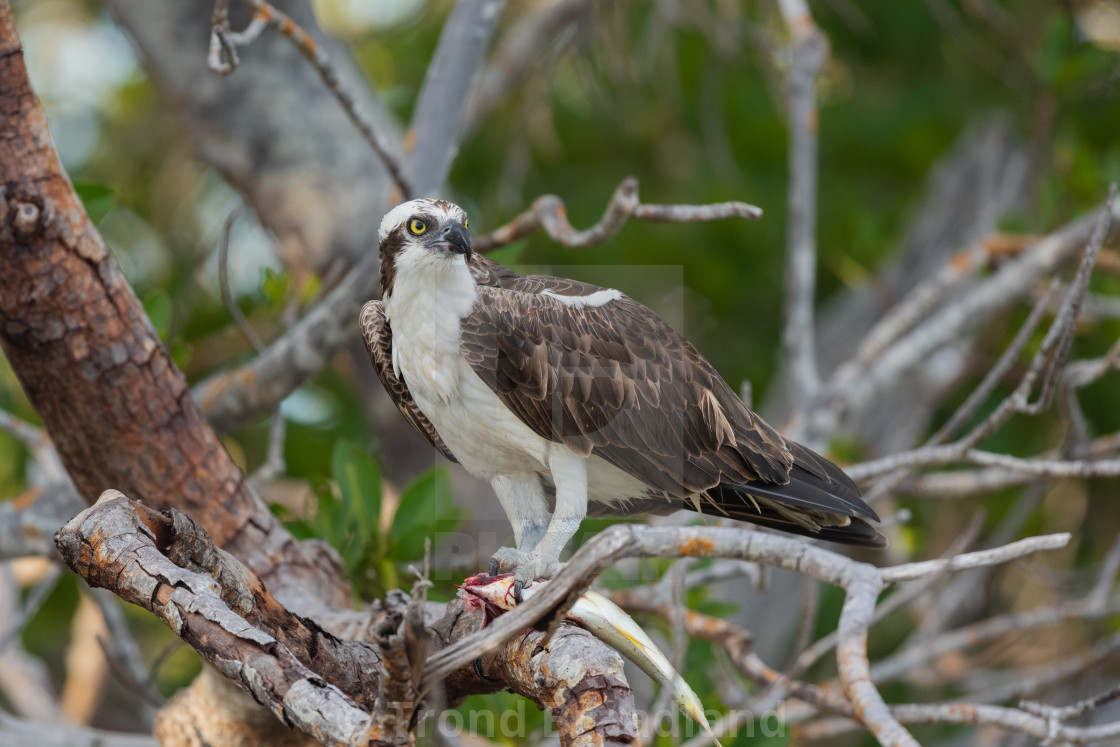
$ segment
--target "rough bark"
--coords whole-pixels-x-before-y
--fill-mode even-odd
[[[29,85],[20,44],[7,0],[0,4],[0,259],[0,345],[47,429],[80,494],[89,502],[108,487],[116,487],[156,507],[177,506],[202,523],[216,540],[265,577],[283,561],[287,580],[319,592],[328,603],[346,603],[347,595],[337,563],[319,545],[296,543],[247,487],[243,477],[192,400],[184,377],[175,367],[113,257],[87,215],[54,151],[45,115]]]
[[[428,645],[409,644],[406,596],[397,594],[367,613],[376,644],[342,640],[280,605],[256,576],[232,556],[216,548],[204,530],[178,511],[160,513],[115,491],[106,491],[102,499],[70,521],[55,537],[64,561],[91,585],[108,588],[122,598],[153,612],[218,670],[281,720],[328,744],[409,744],[418,720],[427,710],[417,690],[425,649],[449,646],[479,631],[483,624],[481,611],[467,612],[459,602],[452,603],[443,617],[421,628]],[[550,710],[564,744],[587,745],[636,742],[635,706],[617,654],[581,629],[563,625],[554,636],[535,630],[521,632],[482,658],[483,679],[472,664],[456,668],[439,684],[453,703],[470,694],[509,688]],[[156,732],[173,735],[188,723],[208,730],[229,723],[257,723],[258,717],[237,698],[221,697],[221,686],[206,682],[194,686],[161,715]],[[231,744],[248,737],[226,735],[218,743]],[[176,744],[195,744],[189,737]]]
[[[366,720],[360,705],[373,706],[368,694],[375,692],[380,668],[380,652],[368,644],[341,641],[307,620],[291,613],[279,605],[259,580],[232,556],[215,548],[206,532],[180,512],[163,514],[108,490],[97,504],[74,517],[56,536],[56,544],[66,563],[92,586],[108,588],[127,601],[149,609],[216,668],[254,696],[286,724],[301,726],[314,735],[304,699],[313,697],[320,714],[332,711],[350,715],[338,729],[355,728]]]
[[[562,742],[568,745],[630,744],[637,741],[637,722],[629,687],[624,677],[622,658],[610,649],[604,657],[601,644],[579,629],[571,626],[562,626],[548,642],[546,647],[542,646],[544,634],[538,631],[528,631],[513,645],[507,644],[502,656],[493,657],[488,675],[508,682],[512,691],[529,698],[550,712],[560,733],[569,737]],[[560,662],[579,663],[583,666],[565,668]]]

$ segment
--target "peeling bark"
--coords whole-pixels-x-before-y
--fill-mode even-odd
[[[508,644],[502,654],[492,658],[488,675],[507,681],[512,691],[525,696],[550,712],[565,745],[588,746],[610,744],[634,744],[638,742],[638,726],[631,693],[624,676],[622,658],[577,627],[563,624],[545,646],[541,646],[545,635],[538,631],[530,631]]]
[[[442,647],[480,630],[482,614],[466,612],[458,601],[448,606],[447,615],[422,630],[428,644],[417,646],[407,618],[421,608],[399,592],[368,612],[374,643],[343,641],[279,604],[255,575],[232,556],[217,548],[201,527],[174,509],[162,514],[115,491],[107,491],[97,504],[83,511],[58,532],[54,540],[65,562],[91,585],[108,588],[123,599],[152,611],[225,677],[242,688],[286,725],[297,727],[324,744],[410,745],[419,719],[428,712],[417,688],[425,649]],[[634,702],[623,673],[621,657],[585,631],[565,624],[548,641],[546,632],[528,630],[498,648],[479,665],[490,669],[483,679],[471,664],[453,671],[443,683],[447,700],[457,701],[470,694],[509,688],[550,711],[565,745],[592,745],[637,742]],[[157,733],[174,733],[176,725],[255,721],[238,699],[215,697],[215,683],[196,684],[161,715]],[[209,706],[207,719],[196,713]]]

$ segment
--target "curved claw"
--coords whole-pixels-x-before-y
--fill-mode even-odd
[[[513,594],[514,600],[516,604],[520,604],[522,600],[522,591],[525,585],[523,581],[519,580],[515,580],[513,587]]]
[[[500,563],[497,559],[492,557],[489,562],[488,572],[490,576],[498,576],[501,571]]]

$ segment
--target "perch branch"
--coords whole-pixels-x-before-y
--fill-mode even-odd
[[[1068,534],[1035,538],[990,551],[966,554],[950,561],[878,569],[789,537],[735,528],[711,527],[659,527],[622,524],[609,527],[584,545],[554,579],[537,594],[478,633],[466,637],[430,658],[423,677],[428,686],[481,655],[495,650],[512,636],[543,619],[562,614],[603,568],[624,557],[730,557],[793,570],[846,589],[847,597],[841,614],[838,653],[843,686],[857,713],[882,743],[915,744],[889,712],[872,681],[866,651],[867,631],[874,617],[876,597],[886,584],[946,571],[1002,563],[1028,553],[1062,546],[1070,540]]]
[[[421,592],[408,604],[400,591],[367,613],[369,631],[378,645],[337,639],[314,622],[287,611],[239,561],[216,547],[202,528],[174,509],[165,515],[111,490],[100,501],[70,521],[56,536],[56,544],[68,564],[92,586],[105,586],[124,599],[152,611],[228,678],[237,683],[286,724],[297,727],[327,744],[409,744],[421,707],[417,686],[426,647],[449,643],[480,629],[482,614],[466,614],[457,601],[429,632],[419,619],[426,609]],[[616,734],[631,740],[635,732],[633,700],[623,674],[621,658],[584,631],[566,626],[555,636],[531,630],[494,649],[483,664],[514,690],[549,708],[567,739],[580,734]],[[469,663],[447,677],[449,698],[495,690],[494,680],[481,680]]]
[[[56,534],[56,543],[65,561],[92,586],[109,588],[127,601],[151,610],[218,670],[242,686],[285,723],[297,727],[329,745],[357,744],[369,717],[339,689],[299,660],[292,645],[308,634],[325,643],[330,638],[313,628],[296,628],[277,637],[249,624],[240,614],[254,613],[259,623],[269,623],[279,607],[254,576],[229,555],[216,549],[203,530],[177,511],[169,517],[128,499],[116,491],[106,491],[98,503],[79,514]],[[378,671],[374,651],[365,647],[368,667],[358,666],[351,670],[359,684]],[[165,552],[198,569],[189,570],[173,563]],[[326,664],[326,656],[316,664]]]

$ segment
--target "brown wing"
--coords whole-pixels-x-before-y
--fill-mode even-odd
[[[694,347],[652,311],[624,295],[601,306],[569,306],[537,289],[568,295],[588,295],[603,288],[556,278],[495,276],[492,285],[479,285],[474,311],[463,320],[460,348],[470,365],[510,409],[538,435],[565,444],[581,455],[593,452],[647,484],[677,496],[691,495],[725,482],[740,483],[759,480],[772,484],[786,484],[794,460],[783,438],[746,407]]]
[[[405,382],[395,375],[392,364],[392,339],[390,326],[385,317],[383,306],[380,301],[368,301],[362,308],[360,315],[360,326],[363,339],[375,371],[390,397],[406,420],[433,446],[451,461],[457,461],[430,422],[417,406]]]

